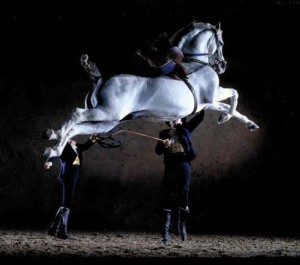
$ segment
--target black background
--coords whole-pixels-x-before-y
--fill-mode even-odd
[[[229,68],[222,78],[225,83],[229,80],[235,80],[240,94],[247,99],[246,105],[264,129],[264,142],[258,159],[254,161],[255,168],[241,168],[231,171],[232,181],[220,180],[212,186],[207,185],[202,199],[206,202],[205,208],[212,210],[194,213],[193,231],[223,231],[269,233],[299,235],[298,223],[299,199],[297,182],[298,170],[298,142],[296,112],[299,68],[298,64],[298,37],[300,22],[300,1],[278,0],[259,2],[237,0],[223,1],[175,0],[171,1],[145,0],[121,1],[114,0],[96,4],[87,2],[63,4],[44,3],[36,5],[25,3],[11,4],[0,9],[1,49],[0,95],[1,127],[0,185],[1,195],[1,226],[21,226],[43,227],[54,211],[55,205],[46,209],[43,194],[50,191],[42,189],[47,185],[37,178],[42,174],[33,152],[28,150],[28,145],[23,139],[37,139],[47,125],[43,118],[47,119],[53,110],[62,109],[57,115],[61,123],[70,113],[67,108],[70,98],[77,105],[82,104],[85,93],[80,90],[88,82],[79,62],[81,53],[88,53],[105,74],[126,69],[126,62],[134,52],[145,42],[163,32],[172,33],[193,20],[214,23],[221,21],[224,34],[224,54],[229,63]],[[122,216],[116,221],[111,212],[109,217],[86,221],[80,219],[78,224],[85,228],[90,226],[95,228],[99,224],[111,228],[135,229],[136,222],[122,222]],[[237,183],[232,179],[243,174],[248,176],[249,182]],[[112,183],[107,192],[119,197],[121,188],[114,187]],[[224,200],[235,205],[226,212],[218,202]],[[28,201],[10,194],[27,194],[24,190],[31,190]],[[126,183],[121,189],[137,189],[139,184],[134,185]],[[139,225],[138,229],[157,229],[150,225]],[[22,176],[25,163],[26,172],[30,172],[34,177]],[[147,216],[155,222],[157,217],[153,217],[151,213],[145,213],[142,217]],[[201,229],[197,225],[197,219],[205,220]],[[108,195],[106,201],[109,206],[112,200]],[[35,148],[40,152],[43,148],[36,144]],[[136,207],[135,211],[145,211]],[[77,213],[78,220],[80,213],[81,209]],[[31,125],[36,125],[33,131]],[[71,85],[77,82],[78,86]]]

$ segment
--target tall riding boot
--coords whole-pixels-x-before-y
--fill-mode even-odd
[[[61,218],[57,233],[57,237],[63,239],[67,239],[71,237],[71,235],[67,232],[68,220],[69,215],[70,211],[70,209],[68,208],[62,207],[62,211]]]
[[[179,223],[180,217],[180,212],[179,208],[175,210],[172,213],[172,218],[173,230],[175,235],[178,236],[180,235]]]
[[[48,235],[52,236],[56,236],[57,230],[60,223],[62,211],[62,208],[64,207],[60,207],[57,212],[51,225],[48,231]]]
[[[188,218],[189,211],[189,207],[183,208],[180,207],[179,210],[179,216],[178,229],[180,233],[181,240],[184,241],[185,241],[187,236],[186,227],[186,222]]]
[[[162,237],[163,237],[162,241],[165,245],[170,239],[170,235],[169,230],[170,230],[171,214],[171,209],[163,209],[164,215],[163,229],[162,233]]]

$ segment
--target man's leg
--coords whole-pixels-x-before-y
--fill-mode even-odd
[[[188,204],[189,190],[191,178],[190,164],[185,162],[180,165],[180,170],[178,170],[179,178],[179,212],[178,225],[178,229],[180,233],[181,241],[185,241],[187,236],[186,227],[186,223],[188,218],[189,210]]]
[[[72,166],[72,168],[68,169],[68,173],[65,177],[64,175],[63,186],[63,191],[62,211],[61,215],[60,222],[57,233],[57,237],[63,239],[67,239],[71,238],[71,236],[68,232],[68,222],[70,211],[70,209],[72,205],[75,192],[76,185],[79,173],[79,166]]]
[[[171,214],[171,209],[163,209],[163,222],[162,241],[165,245],[170,239],[170,230]]]
[[[179,215],[178,228],[180,235],[181,240],[184,241],[185,241],[187,237],[186,226],[187,218],[188,220],[189,209],[188,207],[184,208],[179,207]]]
[[[170,235],[171,215],[172,211],[171,211],[173,190],[174,185],[173,184],[174,176],[172,170],[167,167],[165,169],[164,176],[162,184],[163,184],[162,191],[163,203],[162,201],[163,209],[163,214],[162,221],[163,219],[162,230],[162,241],[165,245],[170,239]]]

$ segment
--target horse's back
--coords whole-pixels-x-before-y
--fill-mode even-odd
[[[161,94],[162,92],[167,93],[171,91],[175,92],[179,89],[185,86],[184,82],[173,79],[167,76],[151,77],[146,77],[127,74],[121,74],[112,77],[108,79],[102,87],[101,92],[105,94],[107,93],[111,94],[120,95],[129,93],[132,97],[137,93],[147,94],[153,96],[157,93]]]
[[[194,99],[192,93],[184,82],[180,80],[175,80],[167,76],[162,76],[153,78],[137,76],[128,74],[121,74],[109,78],[101,88],[99,102],[101,105],[97,106],[101,108],[103,104],[113,110],[120,109],[124,109],[124,108],[130,112],[148,111],[154,115],[152,116],[164,116],[169,117],[173,115],[176,119],[176,113],[179,112],[181,116],[189,114],[192,110],[192,106],[194,105]]]

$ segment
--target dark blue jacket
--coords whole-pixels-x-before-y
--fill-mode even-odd
[[[184,149],[184,151],[185,155],[182,157],[182,161],[189,162],[191,162],[196,156],[196,154],[193,148],[192,144],[190,140],[191,135],[195,128],[203,121],[204,117],[204,111],[202,110],[193,118],[190,121],[176,127],[176,133],[179,137],[179,140]],[[155,149],[156,154],[160,155],[164,153],[164,160],[165,164],[173,163],[174,157],[168,153],[168,152],[163,142],[159,141],[156,146]],[[170,139],[170,133],[171,129],[166,129],[162,131],[161,130],[159,137],[161,139]]]
[[[78,143],[76,143],[77,150],[77,154],[74,150],[69,143],[67,143],[60,157],[61,167],[60,172],[58,177],[60,177],[65,174],[66,170],[66,167],[74,166],[73,163],[78,155],[80,162],[80,168],[83,164],[83,159],[82,152],[90,148],[94,143],[90,140],[89,140],[82,144]],[[53,162],[59,157],[52,157],[48,160],[52,162]]]

